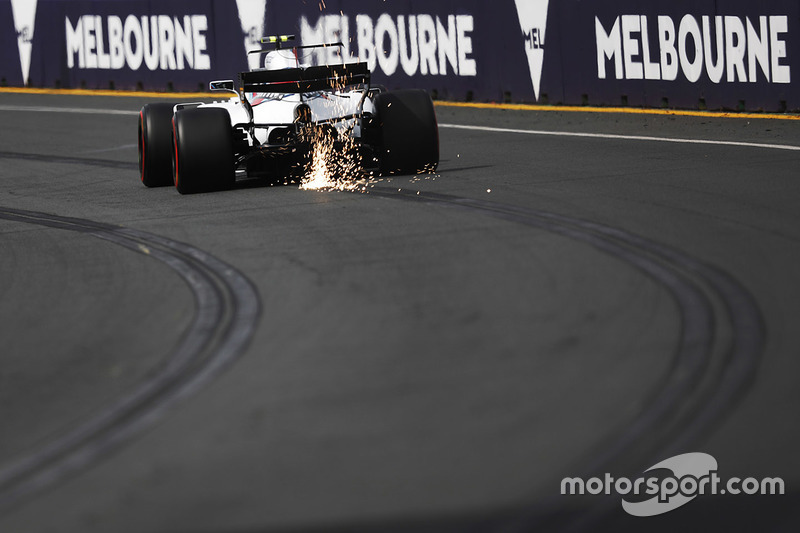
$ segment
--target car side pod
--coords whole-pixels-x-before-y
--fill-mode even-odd
[[[232,188],[235,183],[235,176],[233,142],[233,135],[229,113],[223,108],[188,108],[177,111],[174,116],[173,125],[174,148],[173,159],[173,173],[175,186],[181,194],[208,192]]]
[[[151,103],[144,105],[139,114],[138,139],[139,173],[142,183],[148,187],[158,187],[173,184],[172,168],[172,128],[173,104],[169,103]]]
[[[380,131],[380,146],[379,153],[381,174],[404,174],[424,172],[432,172],[437,168],[439,160],[439,144],[438,125],[432,100],[426,91],[419,89],[407,89],[379,93],[374,99]]]

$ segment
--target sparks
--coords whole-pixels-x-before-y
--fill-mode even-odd
[[[353,191],[365,186],[370,181],[369,176],[364,175],[354,139],[348,131],[341,134],[335,127],[316,127],[312,134],[310,159],[305,175],[301,181],[300,188],[304,190],[330,190]]]
[[[311,143],[310,159],[299,187],[304,190],[328,190],[355,191],[364,187],[372,181],[372,174],[364,171],[352,130],[355,124],[351,121],[334,126],[330,125],[315,126],[310,131]],[[330,100],[337,108],[341,107],[337,99]],[[343,106],[339,114],[346,115]],[[336,87],[340,90],[345,87]]]

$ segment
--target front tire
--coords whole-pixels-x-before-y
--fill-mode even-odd
[[[382,174],[399,174],[431,172],[437,168],[439,160],[439,145],[438,126],[432,99],[423,89],[409,89],[378,93],[374,100],[380,127],[380,170]]]
[[[140,111],[138,133],[139,170],[142,183],[148,187],[158,187],[172,184],[172,149],[173,145],[172,130],[173,103],[152,103],[144,106]]]
[[[233,187],[235,180],[233,137],[230,116],[224,108],[191,108],[178,111],[174,116],[173,123],[174,150],[173,159],[173,171],[174,183],[178,191],[182,194],[216,191]]]

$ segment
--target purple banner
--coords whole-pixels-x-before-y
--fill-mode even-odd
[[[498,0],[490,4],[484,1],[377,2],[366,0],[326,0],[324,9],[320,10],[316,3],[285,10],[282,4],[268,4],[267,29],[271,32],[294,33],[304,45],[341,40],[345,45],[341,53],[336,49],[317,50],[306,58],[315,64],[341,60],[340,54],[349,61],[361,60],[368,62],[375,81],[390,88],[420,87],[435,92],[439,97],[458,100],[472,99],[500,101],[504,99],[535,100],[525,52],[525,42],[513,0]]]
[[[791,77],[800,75],[800,3],[793,1],[751,2],[740,0],[678,0],[645,2],[632,0],[610,2],[552,2],[548,23],[548,43],[558,43],[557,57],[549,56],[555,46],[548,46],[543,75],[543,91],[550,93],[551,99],[572,103],[645,105],[653,108],[664,105],[687,108],[712,108],[780,110],[800,108],[800,95]]]
[[[4,49],[1,75],[10,84],[19,85],[26,78],[32,86],[106,88],[139,88],[155,90],[180,89],[196,90],[206,88],[209,80],[246,68],[243,40],[235,38],[241,31],[235,3],[227,0],[173,0],[169,1],[115,0],[89,1],[59,0],[15,0],[0,3],[4,12],[11,11],[14,16],[2,19],[14,22],[16,37],[14,45]]]
[[[311,0],[307,2],[251,0],[0,0],[0,83],[8,85],[165,90],[199,90],[213,79],[234,78],[238,71],[263,65],[264,57],[245,53],[259,48],[258,39],[267,34],[295,34],[300,44],[314,44],[341,40],[345,46],[304,53],[301,61],[314,64],[361,60],[369,63],[375,82],[391,88],[422,87],[445,99],[661,107],[790,110],[800,108],[800,93],[793,79],[800,75],[800,2],[785,0],[757,3],[744,0],[563,0],[558,2],[546,0],[386,0]]]

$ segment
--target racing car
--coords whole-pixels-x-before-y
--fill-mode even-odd
[[[140,109],[138,130],[139,169],[142,183],[149,188],[174,184],[181,194],[222,190],[233,187],[238,176],[263,177],[273,180],[296,181],[308,170],[315,145],[323,141],[329,142],[336,157],[347,157],[361,170],[382,175],[416,173],[436,170],[439,159],[438,127],[432,100],[425,90],[411,89],[387,91],[383,86],[373,86],[367,62],[313,66],[301,63],[301,56],[310,49],[322,47],[343,47],[342,42],[292,47],[293,35],[261,38],[262,49],[250,52],[265,55],[264,67],[239,73],[236,80],[210,81],[210,91],[233,93],[228,99],[211,103],[150,103]]]

